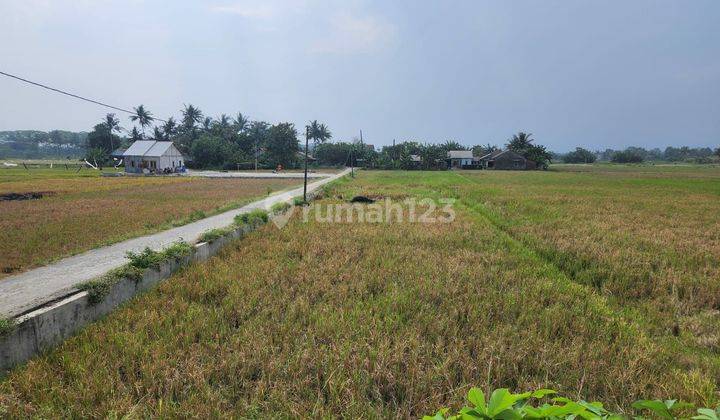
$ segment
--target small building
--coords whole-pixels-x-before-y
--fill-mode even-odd
[[[186,159],[171,141],[140,140],[134,142],[129,148],[122,153],[125,166],[125,172],[130,173],[169,173],[178,172],[184,170]]]
[[[531,170],[536,169],[537,165],[534,161],[530,160],[519,154],[511,150],[501,150],[492,152],[479,158],[478,162],[481,167],[486,169],[507,170]]]
[[[473,155],[472,151],[466,150],[453,150],[447,152],[447,163],[449,169],[456,169],[469,168],[473,167]]]
[[[408,169],[420,169],[422,168],[423,160],[421,156],[416,154],[412,154],[410,155],[409,156],[409,160],[407,164],[408,165]]]

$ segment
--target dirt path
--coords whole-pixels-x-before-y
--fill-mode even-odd
[[[182,226],[154,234],[128,240],[60,260],[54,263],[0,280],[0,317],[5,318],[14,317],[31,309],[72,293],[76,290],[75,285],[99,276],[127,262],[126,255],[127,251],[138,252],[149,246],[152,250],[160,250],[179,240],[193,243],[206,231],[216,228],[221,228],[232,224],[236,215],[260,208],[268,209],[274,204],[288,201],[302,194],[304,188],[300,187],[252,203],[240,208],[210,217]],[[349,173],[349,168],[339,173],[308,184],[308,191],[313,191],[330,182]]]

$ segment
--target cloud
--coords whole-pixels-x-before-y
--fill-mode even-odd
[[[314,53],[367,53],[374,52],[394,44],[397,38],[397,29],[395,25],[383,19],[371,16],[358,17],[345,14],[337,16],[331,20],[331,27],[326,36],[311,45],[310,51]]]

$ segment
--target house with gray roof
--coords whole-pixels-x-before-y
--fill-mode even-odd
[[[460,169],[466,167],[473,167],[473,155],[472,151],[468,150],[452,150],[447,152],[447,161],[449,169]]]
[[[184,170],[186,159],[171,141],[140,140],[134,142],[128,149],[122,152],[126,173],[172,173]]]
[[[536,169],[537,165],[534,161],[528,159],[518,153],[507,149],[505,150],[497,150],[478,158],[479,164],[482,168],[488,169],[505,170],[529,170]]]

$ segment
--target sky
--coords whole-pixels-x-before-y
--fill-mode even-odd
[[[443,142],[451,139],[468,146],[488,143],[501,145],[518,130],[533,133],[536,141],[559,153],[581,146],[593,149],[681,145],[718,147],[720,139],[720,0],[613,0],[418,1],[210,0],[205,1],[97,0],[0,0],[0,70],[128,109],[143,103],[157,117],[179,116],[184,103],[196,105],[207,115],[242,113],[268,122],[293,122],[300,128],[314,118],[329,125],[335,140],[349,140],[363,132],[364,142],[381,146],[397,141]],[[110,111],[0,76],[0,130],[28,129],[88,131]],[[132,126],[126,115],[119,114],[126,129]]]

